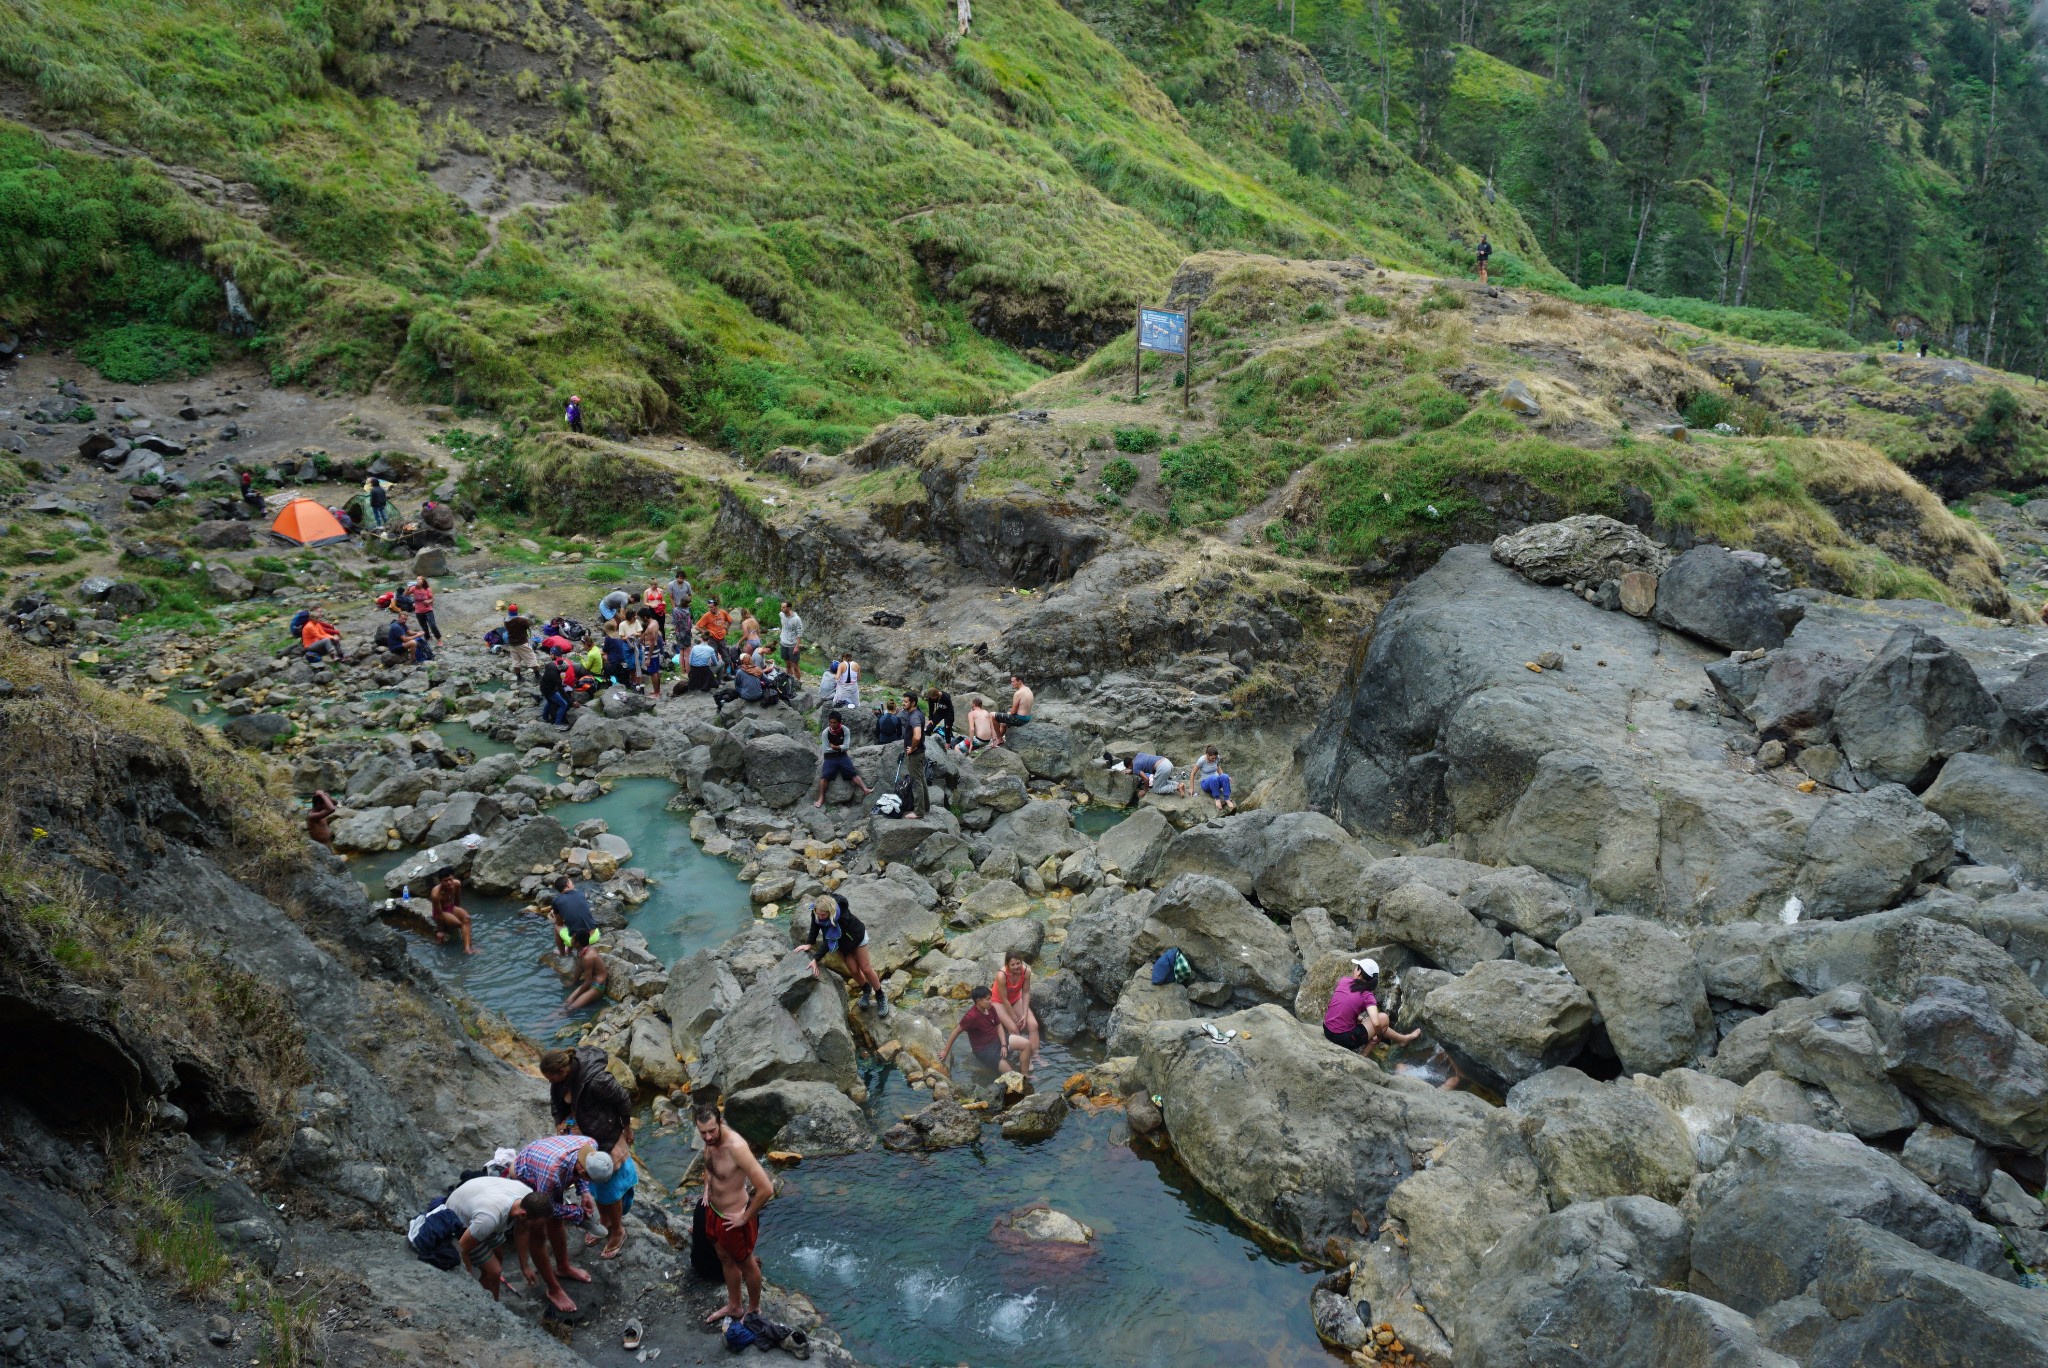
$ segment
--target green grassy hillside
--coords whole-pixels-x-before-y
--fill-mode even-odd
[[[1340,108],[1303,49],[1229,20],[1204,17],[1145,69],[1053,0],[989,4],[963,41],[943,0],[841,0],[791,6],[760,0],[445,0],[403,5],[386,0],[39,0],[1,10],[0,126],[0,316],[78,341],[81,355],[135,380],[202,366],[227,346],[255,347],[280,380],[363,389],[381,380],[417,396],[540,418],[577,390],[598,425],[683,428],[727,445],[845,445],[895,413],[981,410],[1127,329],[1132,305],[1158,299],[1177,261],[1199,247],[1240,246],[1297,255],[1375,254],[1408,266],[1440,262],[1445,231],[1486,228],[1534,261],[1542,253],[1510,208],[1482,203],[1470,174],[1433,175]],[[255,339],[226,341],[218,280],[233,278],[261,324]],[[84,129],[141,160],[53,148],[35,130]]]

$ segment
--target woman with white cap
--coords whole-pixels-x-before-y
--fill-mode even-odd
[[[1339,980],[1333,989],[1323,1022],[1323,1032],[1327,1040],[1344,1048],[1366,1053],[1383,1040],[1405,1045],[1417,1038],[1419,1032],[1400,1033],[1393,1030],[1388,1014],[1379,1007],[1376,997],[1379,967],[1371,957],[1352,960],[1356,973]]]

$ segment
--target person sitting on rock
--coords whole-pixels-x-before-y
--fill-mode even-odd
[[[1231,778],[1223,769],[1218,748],[1210,744],[1194,768],[1192,778],[1198,791],[1213,802],[1218,812],[1226,814],[1234,811]]]
[[[972,700],[965,733],[957,741],[954,748],[964,754],[971,754],[996,744],[996,727],[995,716],[981,696],[975,696]]]
[[[719,661],[718,649],[700,633],[688,650],[686,671],[675,687],[676,691],[691,690],[709,692],[716,688],[716,671]]]
[[[1371,957],[1352,960],[1357,972],[1339,980],[1333,989],[1323,1022],[1323,1035],[1332,1043],[1366,1055],[1383,1040],[1399,1044],[1410,1043],[1418,1037],[1419,1031],[1403,1034],[1393,1030],[1388,1014],[1378,1006],[1377,997],[1379,966]]]
[[[608,970],[604,960],[594,943],[595,931],[572,935],[570,946],[575,962],[575,975],[570,995],[565,1001],[562,1011],[565,1016],[597,1003],[605,994],[608,981]]]
[[[1020,1072],[1028,1075],[1033,1071],[1035,1059],[1040,1048],[1039,1024],[1031,1003],[1032,974],[1024,954],[1015,949],[1005,954],[1005,964],[993,983],[992,1006],[1012,1041],[1023,1040],[1023,1045],[1012,1045],[1018,1054]]]
[[[855,785],[863,799],[872,792],[859,774],[848,753],[851,737],[840,711],[829,712],[826,724],[821,733],[823,752],[818,792],[814,807],[823,807],[828,784],[835,778],[843,778]],[[868,990],[863,984],[863,995]]]
[[[1009,712],[995,714],[994,720],[997,725],[996,734],[996,745],[1006,744],[1009,729],[1029,724],[1035,704],[1035,695],[1019,675],[1013,674],[1010,681],[1013,688],[1013,696]]]
[[[832,674],[833,684],[831,699],[833,706],[844,709],[860,707],[860,667],[851,652],[843,652]]]
[[[459,933],[464,954],[475,954],[471,941],[471,914],[458,904],[462,886],[453,869],[445,868],[437,873],[430,891],[431,916],[436,928],[435,937],[437,943],[446,944],[450,930]]]
[[[890,1011],[887,995],[870,959],[868,929],[852,912],[846,898],[835,892],[820,897],[813,903],[811,921],[805,944],[811,959],[810,970],[813,977],[819,977],[818,962],[827,954],[838,953],[850,980],[860,985],[860,1006],[869,1006],[871,992],[877,1016],[886,1019]]]
[[[941,1065],[948,1064],[953,1046],[963,1033],[967,1035],[974,1057],[985,1067],[998,1073],[1009,1072],[1010,1051],[1028,1048],[1028,1040],[1008,1032],[991,1004],[992,994],[989,988],[977,985],[971,992],[971,1003],[947,1039],[940,1055]]]
[[[320,844],[332,847],[333,841],[330,820],[338,808],[338,804],[325,790],[315,792],[305,819],[309,837]]]
[[[328,656],[339,662],[346,662],[339,630],[326,620],[321,610],[316,608],[310,611],[308,619],[301,629],[301,643],[305,660],[309,663],[316,663]]]
[[[578,1309],[561,1287],[562,1279],[589,1283],[590,1273],[569,1263],[566,1222],[572,1215],[580,1221],[584,1214],[577,1188],[582,1181],[607,1182],[616,1174],[616,1162],[590,1138],[578,1134],[554,1134],[532,1142],[519,1149],[512,1171],[514,1178],[551,1203],[545,1223],[547,1249],[534,1251],[549,1302],[561,1313]],[[534,1272],[522,1259],[522,1269],[531,1281]]]

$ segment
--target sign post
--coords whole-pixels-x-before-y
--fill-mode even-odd
[[[1183,358],[1183,382],[1184,414],[1188,412],[1189,390],[1191,379],[1189,368],[1191,345],[1189,318],[1188,314],[1140,308],[1134,360],[1134,400],[1142,399],[1142,355],[1146,350],[1178,355]]]

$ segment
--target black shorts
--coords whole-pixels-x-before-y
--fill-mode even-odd
[[[1355,1026],[1351,1031],[1340,1033],[1331,1031],[1325,1024],[1323,1031],[1325,1038],[1332,1043],[1351,1050],[1361,1049],[1370,1040],[1370,1033],[1364,1025]]]
[[[1001,1047],[992,1043],[985,1050],[980,1047],[976,1047],[972,1050],[976,1058],[986,1067],[992,1069],[997,1068],[1003,1056]]]
[[[853,763],[846,754],[828,754],[823,759],[821,770],[821,777],[827,780],[837,778],[856,779],[858,775]]]

